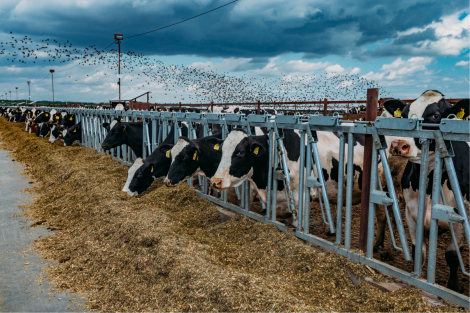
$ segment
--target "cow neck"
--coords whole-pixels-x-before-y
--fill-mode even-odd
[[[203,172],[206,177],[211,178],[214,176],[218,168],[221,158],[221,152],[218,156],[213,149],[204,144],[200,145],[198,141],[196,143],[199,147],[200,153],[198,160],[199,169]]]
[[[254,136],[251,138],[257,138],[256,142],[262,146],[265,150],[265,153],[259,157],[253,157],[253,173],[250,179],[256,186],[257,190],[266,190],[268,181],[269,161],[269,138],[266,134],[262,136]]]
[[[143,127],[142,123],[134,123],[128,122],[126,126],[125,134],[124,143],[132,149],[136,156],[141,158],[142,157],[143,137],[142,130],[143,132]],[[133,138],[133,140],[129,139]]]

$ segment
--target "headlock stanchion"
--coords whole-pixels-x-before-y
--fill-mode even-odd
[[[203,127],[204,135],[211,135],[215,128],[221,129],[224,140],[232,129],[244,129],[248,136],[255,136],[257,131],[262,129],[269,139],[266,203],[262,202],[264,211],[261,215],[250,210],[251,183],[247,180],[235,189],[240,205],[227,202],[227,191],[220,192],[219,197],[210,195],[208,178],[204,177],[200,180],[202,187],[197,194],[219,205],[264,223],[272,223],[280,230],[291,233],[300,238],[392,276],[469,309],[469,298],[435,283],[436,259],[439,221],[448,222],[463,275],[469,275],[458,248],[456,226],[461,227],[467,246],[470,242],[470,223],[452,159],[454,153],[450,141],[468,141],[469,121],[443,119],[439,124],[422,129],[422,119],[417,118],[405,119],[379,117],[369,125],[345,121],[339,116],[298,115],[284,116],[230,114],[127,111],[64,108],[59,110],[75,114],[77,123],[82,122],[82,146],[95,149],[100,153],[104,152],[101,146],[108,132],[101,124],[105,122],[110,123],[115,119],[143,123],[142,134],[142,156],[146,159],[162,142],[174,128],[175,144],[182,133],[183,122],[188,128],[188,138],[195,139],[197,123]],[[421,167],[425,169],[430,162],[431,147],[436,147],[434,153],[434,172],[432,180],[432,201],[428,251],[428,261],[427,280],[422,279],[422,264],[426,257],[423,253],[426,204],[427,171],[422,170],[419,180],[418,213],[416,232],[415,266],[413,272],[407,272],[373,258],[374,229],[377,205],[385,206],[385,213],[394,248],[402,252],[404,259],[408,261],[412,258],[386,152],[387,147],[386,136],[417,138],[421,145]],[[354,175],[354,134],[372,136],[373,141],[368,220],[367,244],[365,254],[351,250],[351,230]],[[333,132],[339,137],[338,158],[338,173],[346,173],[346,177],[339,175],[338,180],[336,221],[332,212],[320,156],[324,153],[318,147],[320,132]],[[331,242],[309,233],[311,215],[310,204],[313,196],[320,203],[323,221],[328,225],[330,233],[336,233],[335,241]],[[298,177],[294,179],[290,172],[285,147],[284,136],[287,129],[294,130],[300,139],[300,156],[298,161],[300,170]],[[288,210],[293,216],[292,226],[276,220],[279,181],[283,181]],[[122,146],[106,152],[121,163],[131,166],[136,158],[130,147]],[[447,205],[442,189],[441,179],[443,169],[447,172],[455,200],[456,208]],[[397,243],[391,229],[393,225],[387,207],[391,207],[391,212],[398,235]],[[387,191],[383,191],[379,173],[380,167],[384,175]],[[345,202],[343,223],[343,197]],[[53,108],[41,108],[46,111]]]

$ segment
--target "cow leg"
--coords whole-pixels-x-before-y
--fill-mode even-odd
[[[451,227],[453,227],[457,242],[458,247],[455,246],[454,241],[450,237],[450,242],[446,249],[445,255],[447,264],[449,267],[449,276],[447,286],[450,289],[457,292],[459,291],[459,279],[458,275],[459,261],[456,249],[459,248],[461,253],[463,249],[463,228],[461,224],[452,224]]]
[[[386,218],[384,206],[379,206],[379,207],[376,211],[377,231],[375,237],[375,241],[373,249],[374,252],[378,252],[379,247],[384,247],[385,230],[386,226]]]

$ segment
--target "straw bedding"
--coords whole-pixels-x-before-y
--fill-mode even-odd
[[[60,290],[86,293],[88,309],[103,311],[440,311],[456,311],[455,307],[433,307],[426,303],[416,290],[404,289],[394,292],[384,293],[364,283],[354,287],[346,274],[346,269],[361,277],[372,276],[375,281],[386,281],[391,279],[378,273],[372,274],[366,267],[334,254],[325,252],[288,234],[280,232],[272,225],[262,224],[240,215],[225,223],[220,223],[216,207],[210,202],[197,196],[187,184],[171,189],[163,186],[161,180],[155,181],[149,190],[135,199],[120,191],[126,179],[127,168],[107,155],[78,146],[64,147],[59,143],[53,144],[22,131],[23,125],[10,123],[0,117],[0,139],[6,149],[13,151],[17,160],[23,162],[31,178],[37,182],[32,192],[39,195],[26,211],[34,223],[44,224],[56,231],[54,235],[36,241],[36,247],[45,258],[57,261],[47,271],[48,278]]]

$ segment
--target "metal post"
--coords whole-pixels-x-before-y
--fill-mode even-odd
[[[340,244],[342,235],[342,216],[343,202],[344,180],[344,162],[345,146],[344,133],[340,132],[339,135],[340,138],[339,157],[338,184],[337,205],[337,219],[336,224],[337,222],[336,231],[336,244]]]
[[[304,176],[305,154],[305,132],[304,130],[300,130],[300,167],[299,184],[299,188],[298,211],[298,221],[297,230],[302,232],[302,228],[303,224],[302,222],[304,218],[306,218],[303,213],[304,213]],[[305,203],[306,207],[310,203]],[[308,128],[308,123],[307,126]]]
[[[30,95],[30,87],[31,81],[27,81],[29,92],[29,102],[31,102]]]
[[[426,192],[420,192],[418,196],[418,210],[417,217],[416,240],[415,247],[414,270],[414,274],[418,277],[420,276],[422,264],[422,251],[424,232],[424,220],[425,216],[426,196]],[[428,171],[429,147],[429,141],[425,139],[422,143],[421,152],[420,177],[419,182],[419,190],[422,191],[426,190]]]
[[[431,215],[430,221],[429,242],[428,264],[427,275],[427,282],[433,284],[435,283],[435,276],[436,260],[437,248],[438,226],[438,220],[432,218],[432,212]],[[436,148],[434,158],[434,172],[432,194],[432,206],[440,203],[440,196],[441,184],[442,170],[440,153],[440,149]],[[448,225],[451,227],[453,225]]]
[[[50,70],[52,77],[52,85],[53,101],[53,106],[55,105],[54,92],[53,76],[53,73],[56,72],[52,69]]]
[[[326,97],[324,100],[324,114],[322,115],[326,116],[328,115],[327,110],[328,102]]]
[[[368,219],[369,213],[369,201],[370,193],[371,173],[372,153],[375,152],[373,142],[372,135],[365,135],[365,140],[363,160],[363,175],[362,182],[361,205],[360,231],[359,238],[359,249],[365,252],[367,248]],[[376,88],[367,89],[366,121],[375,121],[377,113],[378,89]],[[352,145],[352,142],[348,143]]]
[[[259,116],[260,112],[260,102],[258,99],[257,108],[257,113]]]
[[[16,100],[16,105],[18,105],[18,87],[15,87],[16,91],[16,95],[17,99]]]

